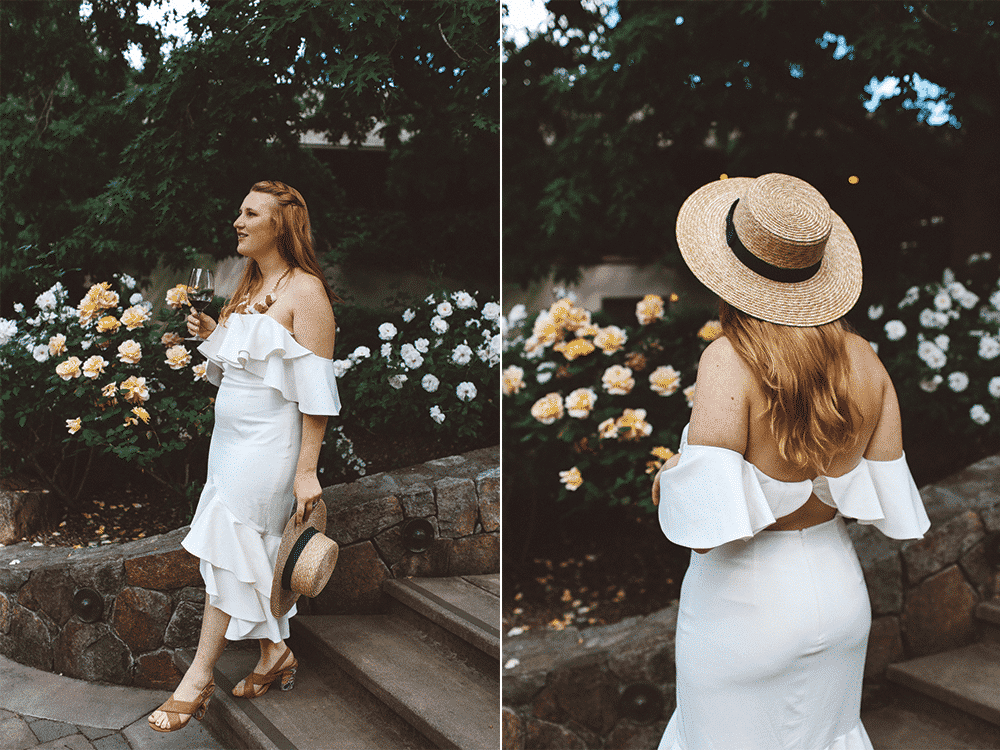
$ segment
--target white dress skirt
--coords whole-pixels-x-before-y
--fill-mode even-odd
[[[845,476],[785,483],[767,476],[736,452],[713,446],[687,446],[685,429],[678,464],[661,475],[660,523],[668,539],[693,549],[712,548],[706,554],[694,553],[682,584],[676,639],[676,707],[659,745],[659,750],[872,750],[860,717],[861,692],[871,612],[863,573],[842,516],[849,515],[895,538],[920,538],[930,525],[905,461],[863,461]],[[769,531],[765,528],[805,503],[812,493],[841,512],[831,521],[797,531]]]
[[[275,643],[289,636],[288,621],[296,612],[295,606],[284,616],[276,619],[270,613],[271,580],[283,529],[296,508],[293,487],[301,440],[302,414],[337,415],[341,409],[331,360],[323,359],[298,343],[286,328],[266,314],[233,314],[207,338],[198,350],[208,358],[208,380],[220,386],[215,404],[215,420],[209,452],[207,478],[190,530],[181,545],[199,559],[209,603],[231,617],[225,637],[229,640],[265,638]]]

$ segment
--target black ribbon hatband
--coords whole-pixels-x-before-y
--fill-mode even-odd
[[[315,528],[310,526],[298,537],[289,554],[283,569],[281,583],[282,589],[291,591],[291,577],[297,562],[309,540],[320,532]]]
[[[820,270],[822,259],[815,264],[802,268],[785,268],[773,265],[763,260],[749,251],[743,244],[736,232],[733,220],[735,209],[740,199],[736,199],[732,205],[727,215],[726,234],[727,243],[741,263],[758,274],[774,281],[787,283],[804,281],[814,276]]]

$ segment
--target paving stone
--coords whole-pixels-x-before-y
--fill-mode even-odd
[[[38,739],[32,732],[28,724],[19,717],[15,717],[0,721],[0,748],[7,750],[22,750],[38,745]]]
[[[986,551],[986,540],[982,540],[974,546],[960,558],[959,564],[968,579],[985,598],[990,598],[996,572],[988,559]]]
[[[4,721],[11,718],[19,718],[17,714],[11,712],[4,709],[0,709],[0,722]]]
[[[114,733],[95,740],[90,741],[95,750],[132,750],[131,746],[127,742],[122,734],[118,733]]]
[[[87,737],[87,739],[92,741],[112,734],[114,730],[106,728],[99,728],[79,725],[78,728],[83,735]]]
[[[84,735],[78,733],[59,738],[37,746],[35,750],[93,750],[94,747]]]
[[[29,726],[40,742],[44,743],[70,735],[78,733],[77,727],[71,724],[43,719],[37,719],[33,720],[29,720]]]

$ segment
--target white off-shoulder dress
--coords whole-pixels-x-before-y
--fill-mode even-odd
[[[660,475],[659,521],[666,536],[679,545],[695,549],[713,548],[706,554],[693,553],[682,584],[676,639],[676,709],[661,739],[659,750],[872,750],[872,746],[860,719],[860,698],[871,612],[862,570],[844,522],[845,515],[897,539],[921,538],[930,524],[904,456],[894,461],[864,460],[843,476],[788,483],[770,478],[732,449],[688,444],[684,428],[678,464]],[[770,531],[765,528],[802,506],[812,494],[840,512],[834,519],[799,531]]]
[[[269,601],[273,571],[283,529],[295,509],[293,483],[301,445],[302,414],[337,415],[341,409],[332,360],[322,358],[297,342],[283,325],[265,313],[232,314],[197,348],[208,360],[208,380],[219,386],[208,463],[207,479],[190,530],[181,545],[198,558],[210,604],[231,616],[225,638],[232,640],[267,638],[275,643],[289,636],[288,621],[296,612],[295,607],[278,620],[271,615]]]

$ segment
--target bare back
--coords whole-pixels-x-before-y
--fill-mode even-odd
[[[772,434],[766,408],[766,399],[761,385],[727,339],[719,338],[704,351],[699,368],[694,407],[688,437],[689,444],[719,446],[740,452],[747,461],[769,476],[779,481],[792,482],[814,479],[817,474],[791,465],[780,455],[777,443]],[[851,471],[863,457],[873,460],[893,460],[903,455],[898,402],[889,376],[868,342],[854,334],[847,334],[846,350],[849,361],[849,390],[862,416],[861,431],[853,446],[832,458],[827,474],[836,477]],[[768,528],[776,530],[799,529],[832,519],[837,513],[813,495],[803,506]]]

